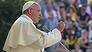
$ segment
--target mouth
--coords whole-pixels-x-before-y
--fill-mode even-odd
[[[38,18],[38,21],[40,21],[40,18]]]
[[[37,18],[40,20],[40,17]]]

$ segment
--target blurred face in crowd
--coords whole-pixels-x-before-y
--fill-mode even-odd
[[[56,0],[56,2],[57,6],[61,6],[61,1],[60,0]]]
[[[70,0],[74,3],[77,1],[74,0]]]
[[[74,35],[70,35],[70,40],[74,40]]]
[[[48,0],[42,0],[46,3],[48,3],[50,1]]]
[[[86,6],[84,6],[81,8],[81,12],[86,12]]]
[[[60,11],[59,9],[60,13],[61,14],[65,11],[64,7],[60,7]]]
[[[70,11],[71,13],[76,11],[75,10],[73,7],[72,7],[70,7]]]
[[[53,13],[51,12],[49,12],[49,19],[53,19]]]
[[[75,2],[75,0],[66,0],[66,2],[70,4],[74,4]]]
[[[30,11],[31,15],[30,13],[31,19],[32,19],[34,24],[38,23],[40,19],[41,15],[42,17],[41,8],[39,4],[34,4],[32,5],[34,6],[30,7]]]
[[[51,0],[51,2],[54,2],[54,0]]]
[[[49,12],[53,11],[52,10],[52,6],[50,5],[48,5],[47,10]]]
[[[64,10],[64,8],[62,8],[61,7],[60,12],[63,12]]]

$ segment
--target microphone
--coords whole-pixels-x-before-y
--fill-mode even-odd
[[[42,29],[45,29],[49,32],[50,31],[47,27],[46,25],[43,25]],[[66,52],[71,52],[60,42],[59,42],[61,46],[63,46],[65,48]],[[65,24],[64,25],[65,27]]]

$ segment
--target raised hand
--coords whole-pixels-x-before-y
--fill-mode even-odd
[[[65,23],[62,21],[60,21],[57,27],[57,28],[61,33],[63,31],[65,27]]]

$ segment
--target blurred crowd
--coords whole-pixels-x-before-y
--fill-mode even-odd
[[[43,14],[42,18],[38,24],[37,25],[38,28],[46,32],[50,31],[55,28],[60,21],[64,21],[66,25],[66,26],[63,32],[61,32],[62,39],[61,41],[69,50],[75,52],[75,51],[77,52],[81,52],[79,51],[84,52],[92,52],[92,0],[42,0],[40,3],[40,4],[42,8],[42,14]],[[45,51],[49,52],[53,52],[53,50],[57,50],[55,49],[63,47],[59,44],[61,43],[58,43],[50,47],[46,48],[45,47]]]

